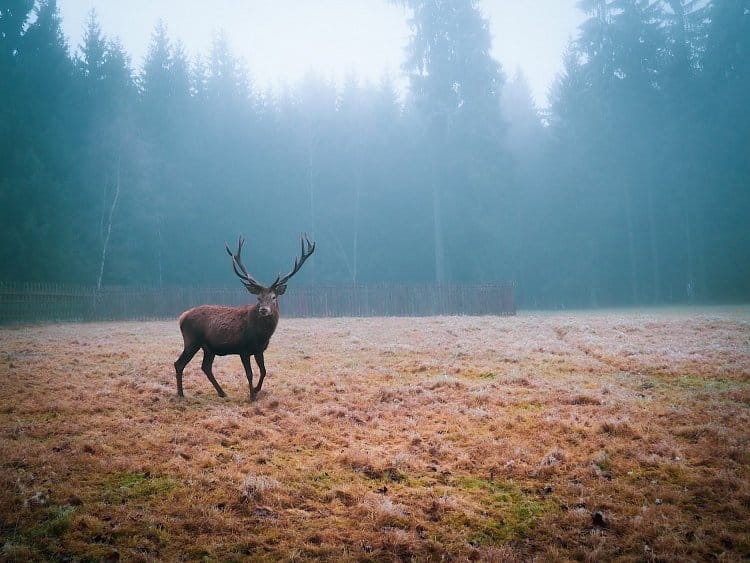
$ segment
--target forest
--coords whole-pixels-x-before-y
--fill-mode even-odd
[[[314,72],[286,88],[271,89],[252,81],[253,61],[237,58],[226,35],[217,33],[210,51],[191,58],[178,38],[169,34],[169,20],[156,22],[145,60],[135,61],[91,12],[80,46],[67,43],[56,0],[1,0],[0,19],[0,281],[46,281],[89,286],[186,287],[236,285],[224,248],[242,234],[248,239],[245,262],[256,277],[266,281],[289,268],[303,231],[318,243],[316,255],[299,277],[306,284],[450,283],[515,282],[519,307],[560,308],[747,301],[750,297],[750,0],[582,0],[578,5],[588,16],[564,52],[564,68],[550,90],[549,107],[537,107],[522,70],[508,69],[491,56],[492,37],[477,0],[402,0],[412,33],[401,72],[408,78],[408,91],[399,93],[394,75],[371,84],[352,72],[341,86]]]

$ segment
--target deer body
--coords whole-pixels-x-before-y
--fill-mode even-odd
[[[301,259],[295,261],[293,270],[284,277],[278,276],[275,282],[268,287],[262,286],[248,273],[241,261],[240,255],[244,240],[240,238],[238,251],[236,255],[226,248],[232,260],[234,270],[250,292],[256,295],[258,300],[256,304],[237,307],[202,305],[184,312],[178,319],[184,342],[184,350],[175,363],[178,396],[183,397],[182,377],[184,368],[199,350],[203,349],[202,369],[220,397],[227,396],[213,376],[212,365],[215,356],[239,355],[246,373],[252,401],[261,389],[266,373],[263,354],[266,349],[278,323],[279,313],[277,298],[285,292],[287,282],[298,270],[315,249],[315,245],[305,238],[302,242]],[[253,387],[253,375],[250,360],[251,356],[255,358],[260,374],[257,387]]]
[[[184,340],[202,344],[217,356],[234,355],[252,355],[265,351],[278,322],[278,309],[274,315],[260,317],[257,305],[251,305],[239,307],[228,307],[203,305],[189,310],[182,314],[179,321]]]

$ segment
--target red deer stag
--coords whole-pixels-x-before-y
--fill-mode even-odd
[[[279,317],[277,297],[284,294],[287,281],[296,274],[315,249],[305,234],[301,241],[301,257],[295,259],[293,269],[283,277],[279,275],[269,287],[263,286],[250,275],[241,260],[241,251],[245,240],[240,236],[236,255],[225,245],[227,253],[231,256],[233,269],[250,293],[257,295],[257,303],[238,307],[203,305],[188,310],[180,316],[179,323],[184,341],[184,350],[175,363],[178,397],[184,397],[182,381],[183,370],[199,349],[203,349],[202,369],[220,397],[226,397],[225,393],[212,374],[212,364],[216,355],[239,355],[245,370],[252,402],[261,389],[266,373],[263,354],[277,325]],[[253,377],[250,356],[254,356],[260,371],[257,387],[253,388]]]

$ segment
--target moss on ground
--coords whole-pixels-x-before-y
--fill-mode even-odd
[[[466,528],[467,542],[474,545],[502,544],[525,537],[534,527],[540,516],[558,510],[557,504],[528,493],[517,485],[509,481],[490,481],[473,477],[463,476],[454,480],[453,487],[465,493],[482,508],[478,514],[468,515],[464,513],[455,514],[450,518],[453,522]]]
[[[137,501],[141,501],[166,494],[174,490],[177,485],[176,480],[170,476],[152,476],[147,474],[128,472],[119,472],[110,475],[101,485],[104,492],[104,499],[111,504],[120,504]]]

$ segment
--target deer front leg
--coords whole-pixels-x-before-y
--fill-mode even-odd
[[[186,344],[182,353],[174,364],[176,372],[177,389],[178,397],[184,397],[183,388],[183,371],[186,365],[200,348],[201,347],[191,344]]]
[[[262,352],[254,355],[255,359],[260,371],[260,375],[257,387],[255,389],[255,393],[260,392],[264,379],[266,375],[266,370],[264,362],[264,357]]]
[[[251,363],[250,356],[241,355],[241,360],[246,373],[246,376],[248,381],[251,399],[251,401],[256,401],[256,392],[253,386],[253,375]]]
[[[202,365],[202,369],[206,375],[209,380],[212,384],[220,397],[226,397],[226,394],[221,387],[214,377],[212,371],[212,364],[215,357],[215,354],[206,348],[204,348],[204,355]]]

